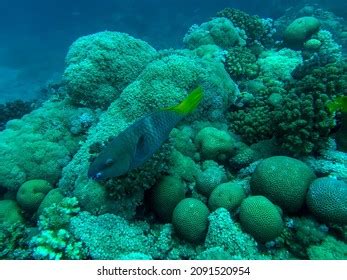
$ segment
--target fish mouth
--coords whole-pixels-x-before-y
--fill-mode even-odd
[[[92,174],[88,174],[88,177],[93,180],[98,181],[102,179],[102,174],[103,176],[102,172],[97,172],[99,173]]]

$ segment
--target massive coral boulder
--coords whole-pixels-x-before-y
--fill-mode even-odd
[[[62,169],[70,160],[72,156],[78,149],[79,141],[83,140],[85,132],[93,122],[95,118],[94,114],[87,108],[81,108],[77,109],[65,101],[47,101],[38,109],[25,116],[19,120],[12,120],[8,122],[5,130],[0,133],[0,185],[9,190],[16,192],[21,185],[26,181],[33,179],[46,179],[49,183],[54,184],[59,180]]]
[[[323,177],[317,179],[313,181],[309,188],[306,199],[309,210],[320,220],[324,222],[329,223],[347,224],[347,184],[341,180],[337,180],[333,178],[329,177]]]
[[[118,97],[123,89],[138,76],[148,63],[153,59],[156,54],[155,49],[145,42],[139,39],[136,39],[125,33],[105,31],[86,36],[80,37],[72,44],[66,57],[66,68],[64,72],[64,79],[69,95],[74,103],[78,105],[83,105],[92,108],[105,108]]]
[[[305,17],[302,17],[295,20],[287,27],[284,33],[284,40],[287,45],[293,47],[301,47],[306,40],[310,38],[310,36],[311,36],[319,30],[320,26],[320,22],[317,18],[313,17],[307,17],[309,16]]]
[[[188,48],[193,49],[197,48],[203,45],[216,45],[221,48],[226,49],[238,45],[244,45],[245,43],[243,39],[239,29],[235,28],[232,22],[226,18],[220,17],[222,18],[215,18],[208,22],[203,23],[199,26],[197,25],[193,25],[185,36],[183,40],[185,44]]]
[[[286,211],[293,213],[298,211],[303,206],[308,188],[311,182],[315,179],[315,175],[311,169],[304,163],[296,159],[284,156],[273,156],[260,162],[252,176],[250,183],[252,193],[258,195],[262,195],[266,197]]]

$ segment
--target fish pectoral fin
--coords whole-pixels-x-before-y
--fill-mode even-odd
[[[138,139],[134,152],[133,159],[131,164],[132,168],[135,168],[142,164],[150,154],[150,148],[148,140],[146,137],[146,135],[142,134]]]
[[[137,158],[141,159],[147,156],[149,152],[150,148],[149,145],[148,140],[146,137],[146,135],[141,135],[138,140],[136,147],[135,154],[135,158]]]

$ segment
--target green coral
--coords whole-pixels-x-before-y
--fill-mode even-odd
[[[347,247],[346,243],[343,242],[338,240],[331,236],[327,236],[323,243],[319,245],[314,245],[309,248],[308,249],[308,255],[311,260],[346,260],[347,258]]]
[[[85,113],[90,113],[89,109],[77,109],[73,107],[66,101],[47,101],[38,109],[33,111],[19,120],[12,120],[7,124],[7,128],[1,132],[0,143],[0,155],[1,159],[0,168],[0,184],[7,189],[15,191],[26,181],[33,179],[42,179],[46,180],[53,185],[59,180],[63,167],[67,165],[71,158],[78,148],[79,142],[84,139],[84,135],[74,135],[70,130],[71,126],[70,119],[77,118]]]
[[[33,252],[33,259],[47,259],[51,260],[70,259],[85,259],[87,255],[87,251],[82,242],[77,240],[68,230],[68,226],[72,217],[76,215],[80,210],[76,198],[64,198],[61,202],[44,209],[43,214],[39,217],[38,224],[39,233],[31,238],[29,245]]]
[[[252,46],[254,43],[258,42],[265,46],[273,45],[272,32],[273,34],[272,22],[268,20],[261,19],[261,18],[255,15],[255,16],[250,15],[240,10],[232,8],[225,8],[217,13],[217,17],[224,17],[228,19],[237,27],[244,31],[247,37],[246,41],[248,45]]]
[[[53,204],[57,204],[61,202],[62,201],[64,197],[60,189],[56,188],[57,189],[52,189],[52,190],[48,192],[40,204],[38,209],[37,210],[37,214],[39,215],[43,214],[44,209],[49,207],[53,205]]]
[[[207,251],[203,254],[211,253],[211,250],[215,251],[219,251],[222,255],[223,259],[227,257],[231,256],[232,259],[262,259],[267,258],[260,254],[257,248],[257,242],[249,235],[243,232],[238,224],[231,218],[230,214],[225,208],[220,208],[210,214],[209,219],[209,225],[207,234],[204,246]]]
[[[229,20],[225,18],[215,18],[210,21],[204,23],[199,26],[193,25],[185,36],[183,41],[187,47],[191,49],[195,49],[203,45],[216,45],[224,49],[232,47],[243,43],[243,41],[239,34],[239,30],[234,27],[233,23]]]
[[[235,211],[237,207],[239,207],[242,201],[246,196],[243,186],[236,181],[236,182],[231,181],[217,186],[212,192],[209,198],[208,203],[209,208],[212,212],[218,208],[223,207],[231,212]]]
[[[29,249],[29,245],[28,243],[33,233],[33,230],[24,226],[22,223],[16,223],[11,225],[9,224],[0,224],[0,259],[2,260],[6,259],[11,260],[19,260],[32,259],[31,255],[32,251]]]
[[[196,190],[200,193],[208,197],[211,193],[218,185],[227,181],[227,175],[225,170],[223,166],[219,165],[215,162],[211,160],[208,160],[203,162],[202,167],[202,171],[201,171],[197,174],[196,181]]]
[[[274,239],[280,235],[283,229],[283,221],[279,210],[270,200],[263,196],[250,196],[243,200],[240,207],[240,222],[245,231],[249,233],[257,240],[261,242],[265,242],[270,241]]]
[[[145,67],[156,55],[156,51],[148,44],[125,33],[105,31],[78,38],[70,47],[66,59],[66,68],[64,72],[64,80],[69,95],[75,104],[94,108],[105,108],[118,97],[123,89],[138,76]]]
[[[34,212],[39,208],[40,204],[49,191],[53,189],[49,182],[45,180],[35,179],[27,181],[23,184],[22,184],[17,193],[16,199],[19,205],[25,210],[30,212]]]
[[[21,210],[16,201],[12,200],[0,200],[0,225],[6,225],[4,224],[12,225],[18,223],[22,223],[24,219]]]
[[[303,162],[296,159],[284,156],[274,156],[263,160],[258,164],[252,176],[250,183],[251,189],[253,194],[261,195],[265,196],[283,209],[291,213],[299,211],[305,202],[306,194],[310,184],[315,179],[315,175],[311,168]]]
[[[296,156],[309,154],[317,151],[326,145],[328,138],[335,124],[334,115],[330,113],[326,105],[333,97],[345,95],[347,90],[346,62],[340,61],[341,62],[331,63],[324,66],[312,66],[307,69],[303,76],[297,78],[297,80],[280,82],[268,77],[262,77],[261,80],[267,86],[266,90],[261,88],[257,93],[253,92],[254,98],[247,102],[242,100],[242,95],[240,101],[243,107],[237,108],[232,107],[228,117],[230,122],[231,130],[241,135],[245,143],[251,144],[264,139],[269,139],[275,135],[277,141],[280,146],[289,152]],[[248,82],[241,86],[253,91],[253,87],[248,87]]]
[[[257,62],[259,66],[261,75],[273,79],[280,80],[284,81],[292,79],[291,73],[297,66],[301,64],[303,60],[301,56],[300,52],[292,51],[294,50],[284,48],[278,51],[271,50],[262,52]]]
[[[132,224],[126,220],[118,216],[110,214],[105,214],[98,216],[93,216],[87,212],[81,212],[80,214],[72,218],[69,228],[76,238],[80,239],[85,244],[91,258],[100,260],[107,259],[119,259],[120,257],[134,252],[139,253],[147,254],[153,244],[151,238],[147,237],[144,232],[146,228],[142,228],[140,225]]]
[[[316,217],[324,222],[329,223],[335,223],[340,224],[347,225],[347,183],[341,180],[337,180],[333,178],[327,177],[323,177],[317,179],[312,182],[309,188],[306,199],[307,205],[309,209],[314,215]]]
[[[311,246],[318,245],[325,239],[328,233],[328,228],[324,225],[319,224],[316,220],[312,219],[312,217],[307,217],[304,216],[300,217],[286,218],[285,222],[286,226],[280,237],[277,239],[279,244],[281,244],[291,252],[295,256],[300,259],[308,259],[307,249]]]
[[[164,176],[161,180],[157,185],[152,188],[150,193],[151,197],[150,201],[155,212],[163,221],[171,221],[173,212],[175,207],[181,200],[185,198],[185,186],[179,178],[171,176]]]
[[[205,204],[199,200],[192,198],[185,198],[178,203],[173,212],[172,223],[177,234],[182,238],[194,243],[198,243],[204,240],[207,231],[209,210]]]
[[[274,112],[274,121],[278,124],[275,131],[276,138],[283,147],[294,154],[308,154],[316,151],[323,147],[326,143],[329,135],[335,124],[334,118],[329,111],[326,105],[331,98],[342,94],[347,91],[347,76],[345,71],[346,67],[346,63],[334,63],[321,67],[316,67],[308,74],[293,84],[291,89],[288,94],[283,97],[282,105]]]
[[[235,149],[236,141],[235,137],[232,136],[229,132],[212,127],[205,127],[198,132],[196,136],[194,141],[196,146],[201,152],[202,156],[207,159],[212,159],[216,160],[220,159],[224,159]]]
[[[284,37],[284,41],[288,46],[300,48],[304,43],[307,39],[308,39],[315,33],[319,30],[321,24],[319,20],[317,18],[313,17],[305,16],[306,17],[301,17],[296,19],[291,23],[289,25],[284,32],[283,37]]]
[[[234,47],[230,48],[225,56],[225,60],[224,64],[227,71],[232,78],[238,80],[249,79],[253,79],[257,77],[259,72],[259,67],[257,63],[257,57],[253,54],[251,50],[245,47]]]

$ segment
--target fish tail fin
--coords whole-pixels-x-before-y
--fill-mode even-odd
[[[191,91],[188,95],[182,102],[177,105],[165,109],[163,110],[167,110],[175,112],[179,114],[185,115],[190,113],[195,110],[201,101],[203,97],[203,90],[201,86],[198,86],[198,87]]]

